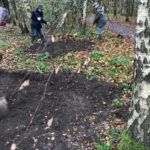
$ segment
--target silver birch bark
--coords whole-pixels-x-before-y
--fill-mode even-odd
[[[150,0],[139,0],[138,12],[137,17],[136,35],[135,40],[136,40],[135,49],[135,53],[134,72],[134,76],[133,93],[132,102],[131,115],[129,120],[128,121],[128,126],[129,130],[134,138],[138,139],[143,142],[146,146],[150,147]]]

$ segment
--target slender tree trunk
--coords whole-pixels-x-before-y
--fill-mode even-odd
[[[117,0],[115,0],[114,3],[114,16],[117,16]]]
[[[130,10],[130,0],[126,0],[126,17],[125,21],[128,22],[129,22]]]
[[[132,134],[133,137],[142,141],[145,145],[150,147],[150,19],[149,21],[150,13],[149,15],[150,9],[150,0],[140,0],[138,8],[137,22],[136,39],[135,49],[136,53],[135,59],[134,80],[133,91],[131,116],[128,122],[128,126],[129,130]]]
[[[135,7],[134,9],[135,5],[135,0],[132,1],[131,9],[130,16],[133,16],[134,15]]]
[[[88,0],[85,0],[83,4],[83,9],[82,22],[82,33],[85,34],[86,23],[87,11],[87,4]]]

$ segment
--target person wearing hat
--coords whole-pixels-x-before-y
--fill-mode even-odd
[[[33,45],[33,43],[37,34],[39,34],[41,39],[44,44],[46,41],[44,33],[42,26],[43,22],[44,24],[48,24],[49,26],[49,22],[48,22],[43,19],[44,16],[43,11],[43,7],[44,6],[40,5],[35,9],[37,10],[32,11],[31,16],[31,45]]]
[[[104,15],[104,7],[99,5],[96,1],[93,5],[94,9],[95,17],[93,23],[94,26],[96,24],[98,27],[98,39],[101,40],[102,40],[102,36],[103,28],[106,24],[107,21],[105,16]]]

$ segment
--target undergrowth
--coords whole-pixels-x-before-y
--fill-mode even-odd
[[[144,146],[141,142],[135,139],[133,139],[128,131],[112,130],[110,130],[107,136],[103,137],[103,138],[100,142],[100,143],[96,145],[96,150],[150,150]]]

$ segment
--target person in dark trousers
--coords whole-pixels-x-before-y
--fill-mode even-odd
[[[93,4],[95,16],[93,23],[94,26],[96,24],[98,27],[98,39],[101,40],[102,40],[102,36],[103,28],[106,24],[107,21],[105,16],[104,15],[104,10],[103,6],[101,6],[96,2]]]
[[[43,19],[44,16],[43,11],[43,7],[44,6],[40,5],[35,9],[37,10],[32,11],[31,16],[31,45],[33,45],[33,43],[37,34],[39,34],[41,39],[44,44],[46,41],[44,33],[42,26],[43,22],[44,24],[48,24],[49,26],[49,22],[48,22]]]

